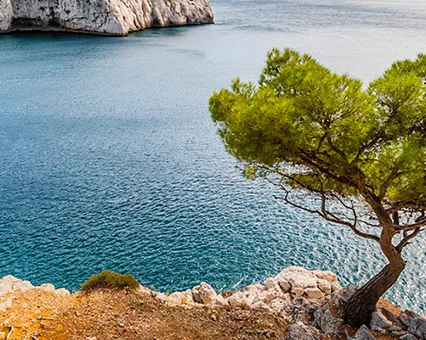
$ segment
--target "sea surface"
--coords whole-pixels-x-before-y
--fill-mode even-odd
[[[368,83],[377,77],[394,61],[426,52],[426,1],[416,0],[212,0],[216,25],[148,30],[120,38],[64,34],[17,34],[0,36],[0,277],[10,274],[37,284],[47,282],[74,290],[91,275],[105,269],[131,273],[143,284],[162,290],[184,290],[205,280],[221,291],[264,280],[290,265],[301,265],[313,269],[334,270],[343,283],[364,283],[385,264],[376,244],[360,239],[347,230],[281,204],[272,197],[272,189],[263,182],[244,180],[233,158],[226,153],[208,112],[208,100],[213,91],[229,86],[231,79],[256,80],[265,62],[265,54],[273,47],[289,47],[310,53],[333,71],[347,73]],[[404,252],[409,265],[397,284],[387,296],[402,306],[426,313],[426,238],[424,233]]]

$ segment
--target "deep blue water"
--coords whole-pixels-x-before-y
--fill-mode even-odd
[[[222,145],[208,112],[207,101],[213,91],[228,86],[232,78],[240,76],[245,80],[255,80],[264,64],[266,52],[273,47],[290,47],[311,53],[320,61],[337,72],[346,72],[367,82],[378,76],[396,59],[409,58],[426,51],[426,3],[422,0],[403,1],[367,0],[233,0],[216,0],[211,3],[216,15],[216,25],[155,30],[136,33],[124,38],[47,34],[19,34],[0,37],[0,277],[9,274],[40,284],[47,281],[74,290],[92,274],[106,268],[134,274],[141,283],[163,290],[186,289],[204,280],[220,290],[263,280],[290,265],[333,270],[339,274],[343,283],[366,282],[384,263],[375,244],[360,240],[348,231],[282,205],[273,199],[271,190],[264,183],[246,181]],[[387,296],[401,305],[426,312],[426,240],[424,234],[407,250],[408,267],[397,285]]]

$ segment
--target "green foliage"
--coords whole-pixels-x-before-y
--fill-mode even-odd
[[[133,276],[129,274],[119,274],[108,270],[104,270],[98,275],[92,275],[89,280],[82,284],[81,285],[82,290],[86,291],[96,289],[102,288],[117,289],[127,288],[134,289],[140,286],[139,284]]]
[[[268,59],[257,86],[251,83],[242,83],[238,78],[232,82],[231,90],[223,89],[210,98],[210,111],[228,151],[244,164],[246,177],[253,178],[273,173],[279,177],[280,184],[295,188],[302,188],[314,192],[320,189],[354,197],[360,193],[358,184],[361,179],[373,194],[388,203],[407,200],[426,200],[426,55],[420,54],[415,61],[407,60],[394,63],[382,76],[364,88],[361,82],[346,75],[338,75],[321,65],[311,56],[287,49],[282,51],[274,48],[268,55]]]

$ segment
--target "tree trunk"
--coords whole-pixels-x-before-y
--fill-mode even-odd
[[[374,277],[366,284],[355,292],[353,296],[348,300],[344,307],[344,317],[346,322],[351,326],[358,327],[364,324],[369,326],[371,319],[371,315],[376,308],[376,305],[380,298],[396,281],[405,267],[405,262],[400,256],[398,261],[396,261],[387,265]]]

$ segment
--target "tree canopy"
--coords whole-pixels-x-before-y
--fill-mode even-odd
[[[287,49],[283,51],[274,48],[268,55],[267,64],[260,77],[258,87],[251,83],[243,83],[238,79],[233,81],[231,90],[224,89],[212,96],[209,103],[212,117],[219,126],[219,132],[224,141],[228,151],[245,164],[246,175],[250,177],[274,175],[275,183],[288,191],[292,188],[305,189],[316,195],[331,195],[335,198],[356,197],[360,195],[359,181],[363,182],[368,191],[382,202],[390,214],[398,211],[405,215],[408,229],[414,228],[426,205],[426,55],[419,55],[417,59],[397,62],[378,79],[365,88],[361,82],[346,75],[338,75],[321,65],[311,56]]]
[[[346,309],[346,319],[352,326],[367,323],[378,299],[397,279],[406,265],[401,252],[426,224],[426,54],[420,54],[416,59],[396,62],[379,78],[367,86],[347,75],[338,75],[320,64],[311,56],[288,49],[283,50],[273,49],[268,55],[267,63],[257,85],[234,80],[230,90],[224,89],[210,97],[210,110],[227,150],[243,164],[245,175],[250,178],[263,178],[283,190],[283,194],[277,197],[296,207],[320,216],[331,222],[350,227],[357,235],[378,242],[389,264],[352,297]],[[312,199],[306,203],[307,191]]]

